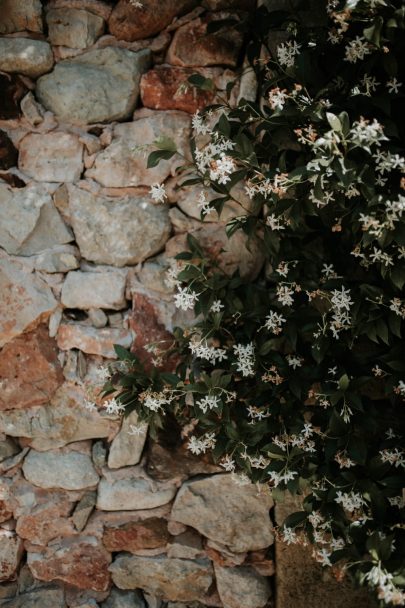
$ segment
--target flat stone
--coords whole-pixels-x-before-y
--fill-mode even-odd
[[[36,329],[16,338],[4,346],[0,354],[0,410],[20,409],[43,404],[48,402],[63,381],[62,369],[58,360],[58,352],[55,340],[49,337],[47,327],[42,325]]]
[[[166,26],[170,24],[175,17],[193,8],[197,3],[193,0],[167,0],[163,3],[158,0],[143,0],[142,7],[137,7],[133,5],[125,0],[120,0],[112,12],[108,23],[110,32],[120,40],[133,41],[150,37],[164,30]]]
[[[20,142],[19,166],[20,170],[37,181],[54,182],[74,182],[79,179],[83,168],[83,145],[80,141],[78,136],[68,133],[53,131],[49,133],[30,133]]]
[[[88,260],[101,264],[111,264],[119,267],[138,263],[160,251],[168,239],[171,227],[168,215],[168,208],[164,205],[153,205],[148,197],[142,196],[117,199],[102,197],[75,187],[69,187],[71,216],[73,228],[82,256]]]
[[[103,32],[104,28],[104,19],[98,15],[87,11],[74,8],[51,8],[46,15],[46,19],[48,26],[48,35],[52,45],[60,45],[72,48],[83,49],[93,44]]]
[[[190,560],[172,559],[163,556],[153,557],[129,556],[119,556],[110,567],[113,581],[118,587],[124,589],[141,588],[149,593],[168,600],[190,601],[199,599],[208,591],[213,579],[212,565],[207,561],[203,560],[194,561]]]
[[[225,545],[233,552],[240,553],[265,548],[273,543],[272,524],[269,515],[269,511],[273,504],[271,496],[263,490],[259,495],[256,485],[238,486],[229,474],[220,474],[203,479],[185,482],[177,494],[172,511],[172,519],[196,529],[206,537]]]
[[[266,606],[271,594],[271,589],[269,581],[264,577],[257,573],[253,568],[245,566],[232,568],[224,568],[215,564],[215,572],[218,591],[223,604],[224,608],[262,608]]]
[[[167,553],[168,557],[172,558],[189,559],[196,559],[204,557],[208,557],[202,546],[202,539],[200,535],[191,529],[187,529],[186,531],[178,535],[168,544]]]
[[[149,67],[150,53],[147,49],[134,53],[125,49],[107,47],[84,53],[73,59],[59,62],[51,73],[39,79],[37,85],[36,94],[40,102],[48,109],[55,113],[58,118],[77,123],[91,123],[124,119],[129,117],[134,109],[138,98],[140,75]]]
[[[139,590],[131,591],[124,591],[119,589],[113,588],[108,598],[101,604],[101,608],[146,608],[145,603],[141,594]]]
[[[85,272],[79,271],[69,272],[63,285],[61,297],[62,304],[66,307],[87,310],[91,308],[99,308],[119,310],[126,307],[125,292],[126,274],[116,269],[103,272]]]
[[[82,531],[86,525],[89,518],[94,509],[96,502],[96,492],[94,491],[86,492],[86,493],[76,506],[74,511],[72,515],[72,520],[75,526],[78,531]]]
[[[68,490],[76,490],[85,489],[96,485],[99,479],[99,477],[94,468],[91,460],[87,455],[72,451],[70,452],[63,452],[55,450],[51,450],[46,452],[39,452],[31,450],[24,461],[23,470],[26,479],[35,485],[44,488],[60,488]]]
[[[22,188],[13,189],[4,183],[0,183],[0,245],[10,254],[29,256],[57,245],[68,243],[73,239],[72,232],[65,224],[53,203],[51,197],[45,189],[39,184],[32,184]]]
[[[0,603],[1,608],[66,608],[64,597],[64,590],[61,588],[52,588],[42,587],[19,595],[5,602]]]
[[[16,73],[35,78],[49,72],[52,68],[54,61],[51,46],[45,41],[26,38],[0,38],[0,70],[11,73]]]
[[[3,170],[9,169],[17,164],[18,153],[11,140],[5,131],[0,130],[0,169]]]
[[[34,576],[40,580],[49,581],[58,580],[75,586],[81,589],[91,589],[95,591],[104,591],[108,589],[110,581],[108,567],[111,561],[111,556],[94,537],[83,536],[64,540],[53,544],[42,551],[37,553],[29,552],[27,556],[27,562]]]
[[[0,581],[6,581],[14,578],[17,569],[23,553],[23,541],[13,532],[6,530],[0,529]]]
[[[40,323],[46,320],[58,305],[50,289],[40,278],[33,275],[22,265],[6,257],[0,257],[0,348],[23,332],[32,329]]]
[[[129,522],[121,526],[111,527],[113,526],[107,526],[104,531],[103,539],[103,543],[107,550],[112,552],[125,551],[133,553],[143,549],[152,549],[164,547],[170,538],[170,534],[168,533],[166,520],[155,517],[141,521]]]
[[[102,510],[109,511],[151,509],[167,504],[173,499],[176,493],[176,487],[173,485],[155,483],[151,480],[134,477],[129,477],[121,479],[117,476],[116,478],[109,476],[109,479],[101,478],[98,488],[97,508]]]
[[[160,138],[164,137],[172,140],[181,154],[189,157],[190,118],[187,114],[180,112],[156,112],[147,109],[146,115],[136,118],[133,122],[119,124],[114,127],[114,134],[112,142],[107,148],[98,154],[93,167],[86,172],[86,176],[90,177],[106,187],[150,186],[154,184],[163,182],[170,174],[174,174],[176,168],[185,162],[177,153],[170,160],[161,160],[155,168],[147,168],[147,160],[141,146],[150,146],[150,152],[155,149],[154,142]]]
[[[230,27],[224,27],[214,33],[207,33],[207,26],[210,21],[227,16],[219,14],[216,16],[211,14],[208,18],[198,18],[187,23],[177,29],[167,53],[166,60],[169,64],[183,67],[194,66],[208,66],[219,65],[231,67],[236,67],[243,40],[242,34],[234,28]]]
[[[26,85],[20,77],[16,75],[3,73],[4,74],[0,74],[0,89],[3,93],[0,97],[0,119],[7,120],[17,118],[21,115],[20,100],[26,93],[28,89]]]
[[[192,476],[204,474],[218,473],[221,469],[216,465],[203,458],[194,455],[182,445],[165,446],[158,442],[154,441],[150,441],[148,447],[146,468],[149,475],[154,479],[162,481],[172,479],[185,479]]]
[[[118,421],[99,412],[86,409],[83,404],[85,396],[82,388],[70,383],[64,383],[56,393],[49,404],[25,409],[12,410],[0,412],[0,431],[14,437],[25,437],[27,445],[39,451],[44,451],[61,447],[73,442],[96,438],[111,438],[116,433],[118,426]]]
[[[135,410],[123,419],[121,429],[114,439],[110,447],[108,461],[108,466],[112,469],[138,464],[141,458],[147,435],[147,424],[139,424],[137,412]],[[132,425],[136,427],[140,426],[144,431],[138,435],[130,434]]]
[[[78,349],[85,353],[90,354],[99,355],[106,358],[113,359],[117,358],[114,348],[115,343],[129,349],[132,343],[133,339],[132,331],[126,329],[104,328],[99,329],[89,326],[72,323],[61,323],[58,329],[57,338],[58,347],[62,350]]]
[[[43,251],[35,256],[34,266],[36,270],[48,273],[65,273],[71,270],[77,269],[79,266],[79,259],[80,255],[78,249],[72,245],[62,245]]]
[[[7,34],[26,30],[34,32],[43,32],[42,13],[42,6],[40,0],[2,0],[0,20],[0,34]]]

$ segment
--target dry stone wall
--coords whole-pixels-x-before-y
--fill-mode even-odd
[[[232,27],[209,35],[208,22],[254,8],[249,0],[106,2],[98,0],[0,0],[0,563],[0,606],[10,608],[179,608],[205,606],[232,608],[262,608],[271,604],[273,564],[272,498],[253,486],[238,486],[224,470],[187,452],[175,430],[152,443],[145,427],[138,436],[131,435],[136,413],[122,421],[100,405],[95,411],[86,408],[88,387],[95,384],[98,368],[115,357],[113,344],[131,347],[146,358],[145,342],[165,338],[181,318],[173,306],[171,289],[164,278],[173,257],[184,245],[186,232],[195,233],[213,253],[225,247],[224,264],[230,271],[239,266],[243,274],[259,272],[261,261],[237,235],[228,244],[223,223],[239,211],[230,204],[220,222],[217,216],[202,224],[197,208],[198,186],[178,193],[176,172],[183,159],[178,155],[152,169],[146,169],[147,146],[163,135],[174,139],[181,154],[188,158],[191,114],[214,100],[213,93],[185,87],[187,78],[197,71],[214,80],[220,91],[241,72],[243,40]],[[151,184],[165,182],[170,202],[157,205],[149,194]],[[245,84],[243,79],[234,89],[235,100]]]

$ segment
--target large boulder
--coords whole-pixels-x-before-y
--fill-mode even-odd
[[[16,73],[35,78],[49,72],[52,68],[54,61],[52,50],[49,44],[45,41],[26,38],[16,38],[0,38],[0,70],[5,72]]]
[[[49,38],[52,45],[60,45],[76,49],[83,49],[93,44],[103,32],[104,28],[104,19],[100,16],[88,11],[75,8],[51,8],[47,13],[46,18]]]
[[[48,133],[30,133],[20,142],[19,167],[22,172],[38,181],[53,182],[73,182],[79,179],[83,169],[83,145],[80,141],[78,136],[68,133],[55,131]]]
[[[43,488],[59,488],[69,490],[80,490],[95,486],[98,483],[99,477],[94,468],[91,460],[89,456],[76,451],[65,451],[52,450],[45,452],[40,452],[31,450],[26,457],[23,466],[23,472],[26,479],[34,485]]]
[[[149,66],[150,60],[150,52],[146,49],[135,53],[125,49],[109,47],[86,52],[72,59],[59,62],[51,73],[41,77],[38,81],[36,91],[37,97],[46,108],[52,111],[61,119],[78,123],[91,123],[118,120],[128,118],[134,109],[138,98],[139,90],[139,83],[141,75]]]

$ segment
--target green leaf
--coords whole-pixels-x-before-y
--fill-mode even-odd
[[[201,74],[195,73],[188,77],[188,82],[195,87],[205,91],[215,91],[215,86],[213,80],[205,77]]]
[[[173,157],[173,156],[176,152],[177,151],[163,150],[158,150],[149,154],[147,162],[147,168],[152,168],[157,166],[161,160],[167,160]]]

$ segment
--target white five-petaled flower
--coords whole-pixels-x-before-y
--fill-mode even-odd
[[[213,409],[219,405],[219,399],[217,396],[211,395],[207,395],[199,401],[196,402],[196,404],[203,413],[205,413],[209,410]]]
[[[129,435],[134,436],[138,436],[142,435],[146,433],[147,425],[148,424],[142,424],[138,425],[130,424],[130,429],[128,432]]]
[[[363,60],[366,54],[369,54],[371,51],[370,46],[364,37],[355,36],[357,37],[354,40],[350,41],[348,45],[346,46],[345,51],[346,56],[345,56],[344,60],[355,64],[358,60]]]
[[[156,202],[163,203],[167,197],[167,196],[164,185],[156,183],[156,184],[152,185],[150,189],[150,192],[152,199],[156,201]]]
[[[398,81],[396,77],[392,78],[386,82],[386,88],[387,86],[389,94],[395,93],[395,94],[399,93],[399,89],[402,85],[402,83]]]
[[[299,53],[301,45],[294,41],[290,41],[280,44],[277,48],[277,57],[280,65],[287,67],[293,67],[295,60],[295,58]]]
[[[221,300],[217,299],[219,300],[215,300],[211,306],[210,309],[211,312],[217,313],[221,312],[221,309],[225,307],[224,306],[221,302]]]
[[[180,309],[185,311],[194,309],[194,305],[198,298],[198,294],[185,288],[178,287],[178,291],[174,296],[175,306]]]

